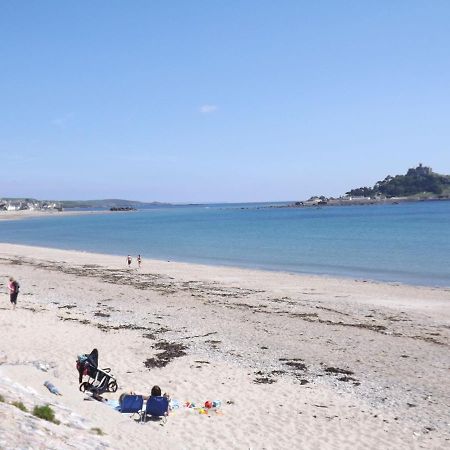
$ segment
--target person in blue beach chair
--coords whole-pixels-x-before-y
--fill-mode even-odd
[[[157,419],[163,418],[164,424],[169,411],[169,397],[167,394],[161,395],[161,390],[159,386],[153,386],[150,396],[138,395],[133,392],[129,393],[123,393],[119,398],[119,406],[117,409],[122,413],[126,413],[134,415],[135,413],[139,415],[141,421],[143,422],[147,421],[147,416]],[[144,401],[146,401],[146,406],[143,408]]]
[[[148,397],[144,413],[143,420],[145,423],[147,420],[147,416],[154,418],[161,418],[165,421],[167,418],[169,411],[169,397],[165,394],[161,396],[161,390],[159,386],[153,386],[150,397]]]

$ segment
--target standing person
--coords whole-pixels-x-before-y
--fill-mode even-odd
[[[130,267],[131,265],[132,259],[130,255],[128,255],[127,258],[127,266]]]
[[[16,307],[19,290],[20,287],[18,282],[12,277],[10,277],[9,280],[8,284],[8,288],[10,296],[10,301],[13,306],[13,309],[17,308]]]
[[[142,260],[141,257],[140,253],[137,257],[138,266],[140,269]]]

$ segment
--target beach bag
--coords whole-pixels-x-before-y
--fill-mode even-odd
[[[13,282],[14,289],[14,293],[19,293],[20,286],[18,282],[16,281]]]

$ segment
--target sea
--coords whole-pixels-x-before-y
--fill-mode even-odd
[[[278,204],[230,204],[163,206],[129,212],[32,218],[15,221],[0,221],[0,242],[102,253],[125,256],[141,254],[143,258],[198,263],[222,266],[231,266],[297,273],[327,275],[357,279],[430,286],[450,287],[450,201],[424,201],[397,204],[285,208]]]

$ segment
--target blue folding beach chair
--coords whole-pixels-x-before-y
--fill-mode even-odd
[[[167,418],[169,410],[169,399],[164,396],[151,396],[147,401],[143,417],[144,423],[147,419],[147,415],[153,417],[157,417],[165,419]]]
[[[121,400],[120,407],[120,413],[129,413],[133,414],[137,413],[141,417],[143,410],[143,395],[134,395],[128,394],[123,396]]]

